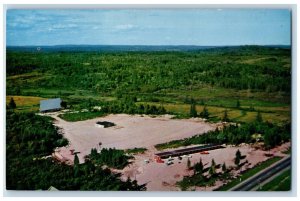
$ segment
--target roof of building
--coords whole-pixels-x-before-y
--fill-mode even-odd
[[[163,159],[165,158],[178,156],[190,154],[198,152],[207,151],[216,149],[225,148],[221,145],[217,144],[209,144],[207,145],[199,146],[187,148],[174,150],[173,151],[169,151],[157,153],[154,155],[156,155]]]
[[[52,186],[51,185],[48,189],[48,191],[58,191],[58,189]]]
[[[41,100],[40,103],[40,112],[51,110],[54,110],[61,109],[61,99],[59,98],[56,98],[54,99]]]
[[[112,122],[104,121],[97,121],[96,123],[97,125],[101,125],[105,128],[115,126],[116,124]]]

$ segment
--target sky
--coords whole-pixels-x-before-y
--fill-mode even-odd
[[[6,46],[47,45],[80,45],[84,44],[91,45],[188,45],[211,46],[242,45],[290,45],[291,35],[291,16],[290,10],[280,9],[113,9],[115,10],[107,9],[66,10],[51,9],[41,10],[9,9],[6,14]]]

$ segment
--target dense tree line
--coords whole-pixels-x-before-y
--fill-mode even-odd
[[[54,52],[46,53],[16,52],[8,51],[7,56],[7,75],[10,76],[34,72],[43,74],[28,74],[24,77],[17,78],[18,82],[16,84],[16,77],[12,80],[8,79],[8,88],[10,93],[21,91],[16,87],[27,88],[62,88],[72,90],[76,89],[91,90],[95,93],[107,93],[115,96],[128,93],[152,93],[167,89],[180,89],[189,90],[206,85],[238,89],[246,89],[271,92],[278,91],[283,91],[289,93],[291,84],[290,63],[290,49],[242,47],[231,52],[225,50],[214,50],[195,52],[116,52],[109,53],[97,52]]]
[[[136,114],[142,114],[155,115],[159,115],[166,114],[167,112],[165,108],[162,105],[157,107],[158,106],[153,105],[143,104],[136,105],[138,104],[133,104],[126,102],[115,101],[113,102],[106,102],[102,103],[101,108],[102,106],[101,111],[105,113],[113,113],[117,114],[117,113]]]
[[[252,143],[257,142],[255,135],[259,133],[262,137],[261,141],[262,140],[266,149],[269,149],[281,144],[281,143],[289,141],[291,137],[291,127],[290,123],[280,126],[267,122],[260,122],[256,121],[248,124],[236,125],[232,125],[226,126],[221,130],[216,129],[215,131],[211,131],[204,134],[198,135],[188,138],[181,140],[177,140],[162,144],[156,145],[157,148],[170,147],[187,146],[193,144],[207,144],[211,143],[216,144],[230,144],[237,145],[243,143]]]
[[[101,107],[100,111],[103,113],[111,113],[118,114],[116,113],[135,114],[140,114],[159,115],[166,114],[167,112],[163,105],[158,106],[146,104],[141,104],[143,103],[136,104],[137,100],[137,98],[133,96],[125,96],[113,101],[97,101],[89,99],[89,100],[80,103],[80,109],[88,109],[88,110],[97,112],[98,110],[93,107],[97,106]]]
[[[112,173],[109,169],[103,169],[88,160],[85,163],[81,164],[75,160],[75,165],[71,166],[59,163],[50,158],[46,157],[52,153],[55,147],[59,146],[63,146],[68,143],[62,136],[57,128],[53,126],[51,117],[39,116],[32,113],[18,113],[8,112],[7,117],[6,154],[6,188],[10,190],[47,190],[51,185],[60,190],[145,190],[145,185],[138,185],[137,181],[133,181],[129,179],[122,181],[119,174]]]

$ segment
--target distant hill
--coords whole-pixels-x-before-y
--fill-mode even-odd
[[[7,46],[7,51],[28,52],[35,52],[39,51],[48,52],[129,52],[134,51],[132,52],[145,51],[181,51],[185,52],[186,51],[192,51],[223,50],[227,51],[230,50],[234,50],[242,48],[242,49],[261,48],[277,48],[290,49],[290,46],[286,45],[279,45],[257,46],[195,46],[189,45],[167,46],[158,46],[136,45],[57,45],[55,46]]]

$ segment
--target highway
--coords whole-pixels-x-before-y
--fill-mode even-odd
[[[291,164],[291,157],[289,156],[287,157],[286,157],[267,168],[263,170],[251,177],[232,188],[231,187],[230,191],[248,191],[252,190],[255,186],[261,185],[262,181],[263,182],[283,169],[290,166]]]

